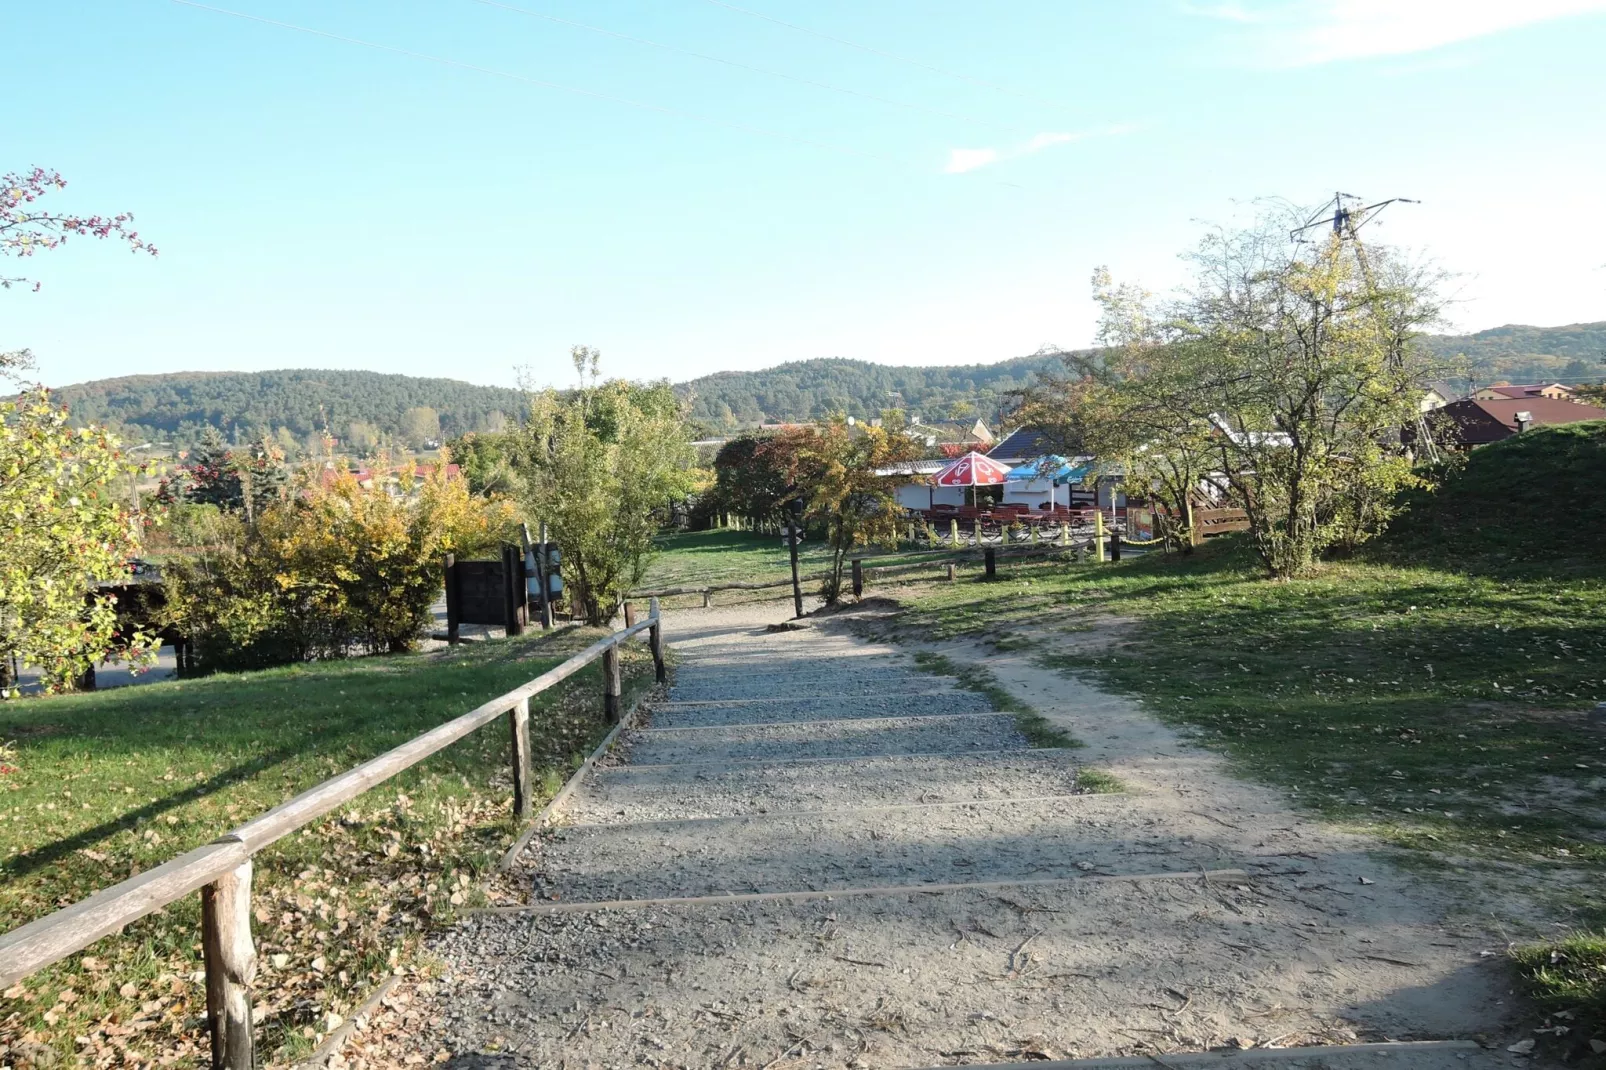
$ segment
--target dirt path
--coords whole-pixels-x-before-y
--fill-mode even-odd
[[[1130,1055],[1158,1067],[1216,1065],[1187,1053],[1207,1050],[1498,1036],[1507,997],[1487,936],[1443,924],[1430,890],[1367,856],[1367,844],[1299,820],[1272,794],[1226,777],[1213,755],[1188,747],[1132,704],[1003,655],[984,659],[1006,686],[1088,745],[1080,750],[1030,749],[1010,718],[951,681],[918,672],[907,652],[828,628],[772,633],[762,627],[785,614],[772,604],[671,617],[667,633],[681,660],[672,694],[576,796],[565,824],[537,839],[523,861],[534,893],[529,907],[473,917],[439,941],[444,973],[407,1038],[461,1066],[912,1067]],[[1450,1068],[1508,1065],[1512,1057],[1467,1046],[1264,1054],[1286,1066]],[[1092,796],[1075,787],[1083,763],[1120,776],[1130,793]],[[978,657],[974,648],[950,647],[950,658]]]

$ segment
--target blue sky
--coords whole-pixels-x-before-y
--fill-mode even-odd
[[[1243,0],[1008,0],[518,0],[222,0],[217,7],[350,39],[339,40],[167,0],[84,0],[6,6],[0,21],[12,86],[0,170],[51,166],[71,181],[54,205],[84,211],[129,210],[162,254],[154,260],[81,240],[21,265],[44,289],[0,293],[0,349],[31,346],[48,383],[173,370],[343,366],[510,384],[524,367],[537,382],[567,382],[572,343],[601,347],[605,373],[673,379],[824,355],[900,363],[978,363],[1090,340],[1095,319],[1087,282],[1095,265],[1161,290],[1183,278],[1179,257],[1209,224],[1244,219],[1261,196],[1316,204],[1336,190],[1423,202],[1390,208],[1373,236],[1425,252],[1457,275],[1452,319],[1461,328],[1606,319],[1606,0]]]

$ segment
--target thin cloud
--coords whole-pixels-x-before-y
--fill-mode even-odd
[[[1299,6],[1182,3],[1182,12],[1250,28],[1252,46],[1264,61],[1278,66],[1305,66],[1372,57],[1409,55],[1552,20],[1606,13],[1606,0],[1373,0],[1320,0]]]
[[[958,174],[976,170],[996,162],[1000,157],[998,151],[992,148],[972,149],[950,149],[949,161],[944,169],[945,173]]]
[[[950,148],[948,161],[943,169],[945,173],[958,174],[969,172],[1000,162],[1032,155],[1044,149],[1057,145],[1072,143],[1096,137],[1114,136],[1133,132],[1138,128],[1136,124],[1127,123],[1113,125],[1095,130],[1068,132],[1043,132],[1036,135],[1022,145],[1011,149],[983,148]]]

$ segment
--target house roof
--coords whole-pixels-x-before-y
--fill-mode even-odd
[[[1518,398],[1488,399],[1464,399],[1445,406],[1439,412],[1456,423],[1460,440],[1467,445],[1478,445],[1503,439],[1517,432],[1516,413],[1531,412],[1534,427],[1606,418],[1606,409],[1562,399],[1527,396]]]
[[[1508,398],[1522,398],[1538,396],[1542,390],[1559,388],[1570,393],[1572,389],[1558,382],[1549,383],[1500,385],[1484,388]]]
[[[1026,427],[1014,431],[987,452],[988,457],[1010,464],[1019,464],[1036,457],[1056,452],[1055,444],[1048,442],[1043,432],[1034,428]]]

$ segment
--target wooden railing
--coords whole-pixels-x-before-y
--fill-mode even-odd
[[[619,646],[641,632],[648,632],[658,682],[666,676],[659,605],[653,598],[648,618],[610,635],[525,684],[289,800],[207,844],[0,937],[0,988],[6,987],[197,890],[201,891],[203,948],[213,1068],[251,1070],[254,1063],[250,991],[257,963],[251,931],[252,858],[257,852],[504,715],[510,724],[515,816],[526,820],[533,811],[529,727],[530,699],[601,658],[603,670],[603,706],[609,722],[617,723],[623,714]]]

